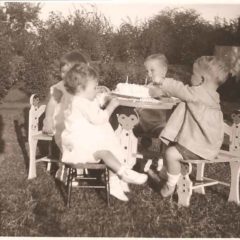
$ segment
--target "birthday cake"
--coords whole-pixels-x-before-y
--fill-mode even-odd
[[[122,95],[134,97],[141,98],[150,98],[149,91],[149,90],[146,86],[142,85],[135,84],[123,83],[118,83],[114,92],[114,93]]]

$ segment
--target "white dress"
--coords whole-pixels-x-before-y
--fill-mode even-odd
[[[63,155],[62,162],[81,163],[87,163],[98,162],[93,156],[95,152],[102,150],[107,150],[111,152],[121,162],[123,162],[124,154],[121,148],[120,143],[116,135],[109,122],[109,116],[107,111],[101,109],[99,105],[96,101],[91,101],[85,98],[79,96],[75,96],[72,98],[72,102],[69,106],[65,111],[65,129],[62,134],[62,139]]]

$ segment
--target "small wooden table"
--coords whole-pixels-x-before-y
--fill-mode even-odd
[[[120,103],[120,108],[116,109],[115,113],[117,117],[118,124],[117,128],[115,132],[119,139],[125,153],[125,163],[131,168],[135,165],[137,157],[141,157],[137,152],[138,140],[133,133],[133,127],[139,123],[139,118],[135,108],[166,110],[171,110],[174,106],[180,102],[178,99],[168,98],[164,98],[160,100],[150,99],[142,99],[132,98],[128,97],[116,96]],[[127,111],[120,111],[125,110]]]

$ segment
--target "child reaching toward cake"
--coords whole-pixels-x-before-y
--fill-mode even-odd
[[[104,110],[101,109],[95,100],[98,81],[97,80],[97,74],[94,69],[86,64],[82,63],[72,67],[64,77],[65,86],[68,93],[72,95],[71,101],[64,113],[64,118],[65,128],[62,134],[62,147],[63,151],[62,162],[80,163],[96,163],[101,160],[122,180],[127,183],[138,184],[144,184],[147,180],[147,175],[145,174],[138,173],[126,167],[122,164],[124,156],[119,142],[109,122],[109,117],[118,105],[118,101],[115,99],[110,100],[110,102]],[[117,188],[121,188],[120,184]]]
[[[134,129],[134,134],[137,136],[149,136],[149,138],[154,137],[158,137],[160,133],[165,125],[166,121],[166,110],[146,109],[137,109],[137,110],[139,117],[139,123]],[[168,62],[166,57],[162,54],[154,54],[147,57],[144,63],[144,65],[147,71],[148,76],[151,80],[152,84],[158,84],[164,80],[168,69]]]
[[[219,95],[216,90],[227,80],[228,72],[222,62],[214,57],[205,56],[196,60],[193,67],[193,73],[191,82],[197,85],[190,87],[181,82],[170,79],[161,79],[158,86],[151,86],[148,93],[153,97],[168,96],[177,97],[182,101],[175,110],[169,120],[161,135],[161,139],[170,142],[165,153],[165,158],[167,170],[167,181],[161,190],[161,196],[167,197],[173,194],[176,185],[179,179],[181,167],[180,160],[189,159],[195,160],[206,159],[214,159],[217,155],[222,144],[224,133],[223,114],[221,110]]]

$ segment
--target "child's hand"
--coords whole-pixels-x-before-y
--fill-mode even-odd
[[[155,76],[154,79],[152,79],[153,84],[156,85],[162,84],[165,78],[160,76]]]
[[[104,105],[107,106],[111,101],[113,97],[109,94],[105,94],[104,99]]]
[[[150,87],[149,85],[149,95],[154,98],[160,97],[164,95],[164,94],[160,87],[158,86],[151,85]]]
[[[110,104],[111,104],[113,108],[117,108],[120,104],[119,100],[117,98],[113,98],[110,100]]]
[[[154,86],[154,87],[158,86],[158,87],[162,84],[155,82],[150,82],[147,86],[148,88]]]
[[[48,135],[53,135],[54,133],[53,128],[54,130],[53,125],[53,120],[51,119],[45,118],[43,122],[43,125],[42,132]]]
[[[103,107],[107,105],[109,101],[108,96],[108,94],[104,93],[100,93],[96,95],[96,98],[101,107]]]
[[[97,86],[97,93],[106,93],[106,94],[110,93],[110,90],[105,86]]]

